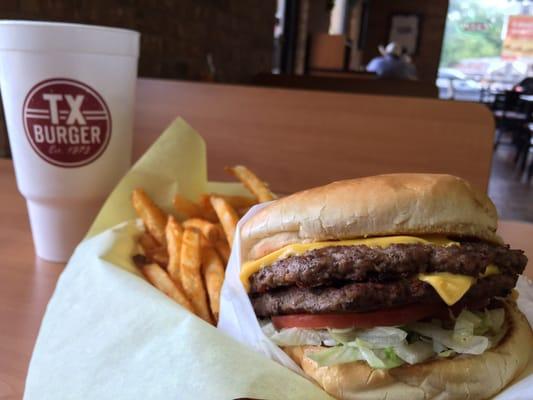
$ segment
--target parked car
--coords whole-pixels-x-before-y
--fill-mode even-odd
[[[520,81],[520,82],[513,86],[512,90],[516,92],[519,92],[523,94],[532,94],[533,96],[533,77],[527,77]]]
[[[479,99],[482,88],[480,83],[467,77],[464,73],[456,69],[450,68],[439,68],[436,83],[439,90],[439,97],[443,99],[449,99],[473,101],[478,101]]]

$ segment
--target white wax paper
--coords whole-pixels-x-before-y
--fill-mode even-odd
[[[176,120],[162,135],[143,157],[128,173],[110,196],[92,227],[88,236],[78,247],[62,275],[46,311],[31,360],[24,398],[28,400],[78,400],[221,399],[226,400],[246,397],[262,399],[321,399],[328,398],[317,386],[261,354],[238,342],[191,314],[146,282],[130,261],[139,230],[130,201],[131,189],[142,186],[165,210],[171,210],[172,195],[178,192],[192,199],[201,192],[212,191],[230,194],[243,194],[242,185],[207,182],[204,140],[182,120]]]

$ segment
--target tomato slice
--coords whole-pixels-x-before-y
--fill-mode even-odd
[[[436,304],[415,304],[411,305],[383,310],[369,312],[351,313],[309,314],[297,314],[272,317],[272,322],[277,329],[294,327],[319,329],[317,328],[335,328],[339,329],[356,327],[359,328],[370,328],[378,326],[386,326],[401,325],[419,320],[434,315],[444,315],[448,314],[447,307]]]
[[[457,317],[463,308],[467,308],[471,310],[477,310],[485,308],[489,305],[489,299],[476,299],[466,302],[462,301],[451,307],[446,306],[445,303],[434,304],[415,304],[376,311],[368,312],[335,313],[323,314],[298,314],[279,316],[272,316],[272,322],[277,329],[297,327],[302,328],[311,328],[315,329],[324,328],[334,328],[338,329],[351,328],[370,328],[378,326],[387,326],[402,325],[420,320],[428,317],[432,317],[443,320],[448,320],[453,317]]]

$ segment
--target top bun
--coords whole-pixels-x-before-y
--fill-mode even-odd
[[[442,174],[388,174],[335,182],[327,185],[303,191],[274,201],[248,220],[242,227],[241,236],[244,261],[254,260],[289,244],[390,235],[412,235],[439,234],[475,238],[496,243],[503,242],[496,234],[498,216],[494,205],[486,195],[476,190],[466,181],[458,177]]]

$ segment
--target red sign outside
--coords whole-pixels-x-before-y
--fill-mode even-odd
[[[32,147],[41,158],[54,165],[68,168],[84,166],[96,160],[105,150],[110,140],[112,123],[110,112],[103,98],[93,89],[84,83],[70,79],[56,78],[43,81],[34,86],[27,95],[23,107],[23,119],[26,135]]]
[[[519,39],[533,40],[533,16],[525,15],[515,15],[509,17],[508,24],[507,33],[506,38]]]
[[[507,30],[502,49],[502,58],[533,57],[533,16],[527,15],[514,15],[508,17]]]

